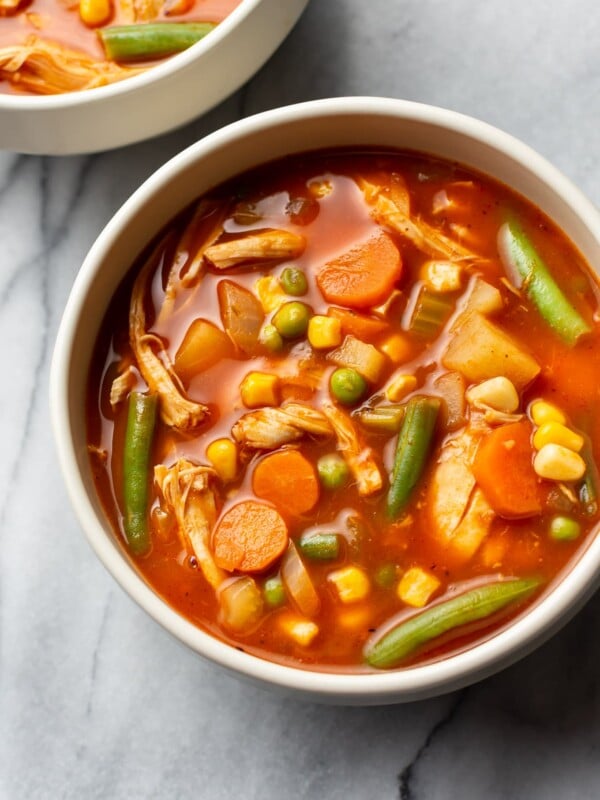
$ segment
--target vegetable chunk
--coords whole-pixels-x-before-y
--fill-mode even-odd
[[[285,550],[288,540],[287,526],[279,513],[268,505],[254,501],[245,501],[234,506],[221,517],[213,533],[212,544],[217,565],[221,568],[230,572],[235,570],[252,573],[263,571],[273,564]]]
[[[265,457],[259,462],[254,471],[252,481],[253,492],[259,497],[272,503],[285,514],[294,516],[301,515],[311,510],[319,500],[319,485],[313,465],[298,450],[284,450]]]

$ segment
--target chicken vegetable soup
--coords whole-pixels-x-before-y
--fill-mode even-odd
[[[150,586],[183,616],[218,638],[267,659],[312,669],[365,671],[405,667],[448,656],[497,633],[546,592],[595,533],[598,517],[597,472],[600,431],[594,409],[600,390],[598,283],[574,247],[540,211],[504,186],[460,166],[415,153],[364,151],[315,152],[267,165],[209,192],[162,231],[124,280],[104,321],[90,373],[88,400],[89,449],[97,490],[117,536]]]
[[[139,73],[162,59],[185,49],[209,34],[242,0],[76,0],[69,2],[54,0],[0,0],[0,91],[13,93],[54,94],[97,87],[118,81]]]

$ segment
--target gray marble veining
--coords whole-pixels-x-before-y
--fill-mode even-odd
[[[282,104],[320,97],[354,94],[394,96],[438,104],[482,118],[520,137],[556,164],[596,202],[600,204],[600,16],[593,0],[471,3],[466,0],[314,0],[294,32],[264,68],[241,91],[200,120],[170,135],[117,151],[85,157],[49,159],[0,153],[0,327],[2,388],[0,402],[0,800],[139,798],[296,798],[436,800],[585,800],[600,797],[600,601],[597,597],[551,642],[509,670],[456,694],[402,707],[362,709],[323,707],[292,700],[241,683],[206,664],[176,644],[128,599],[99,565],[78,529],[57,469],[49,422],[47,387],[51,351],[61,312],[79,265],[98,232],[135,187],[168,158],[203,135],[242,116]]]

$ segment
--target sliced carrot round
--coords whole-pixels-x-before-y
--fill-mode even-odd
[[[272,565],[283,554],[288,542],[288,533],[286,524],[281,516],[274,508],[255,501],[245,501],[234,506],[221,517],[213,534],[212,543],[215,560],[218,566],[227,571],[260,572]]]
[[[317,273],[317,283],[325,299],[349,308],[365,308],[376,305],[387,298],[402,273],[402,265],[400,253],[389,235],[381,230],[337,258],[325,264]]]
[[[296,450],[284,450],[267,456],[260,461],[254,470],[252,484],[255,495],[270,502],[286,514],[294,516],[306,513],[315,506],[319,498],[319,483],[313,466],[309,460]]]

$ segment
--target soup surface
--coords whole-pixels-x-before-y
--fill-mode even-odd
[[[600,433],[595,409],[600,389],[600,355],[596,281],[575,248],[543,214],[505,187],[459,166],[412,152],[337,151],[309,154],[271,164],[218,188],[173,220],[131,270],[107,313],[90,372],[88,399],[89,447],[98,493],[119,539],[148,583],[177,611],[203,629],[241,649],[275,661],[332,670],[370,670],[405,667],[451,654],[498,632],[547,590],[594,534],[598,519],[596,467]]]
[[[0,0],[0,91],[9,93],[54,94],[97,87],[134,75],[174,53],[181,51],[207,34],[240,4],[241,0]]]

